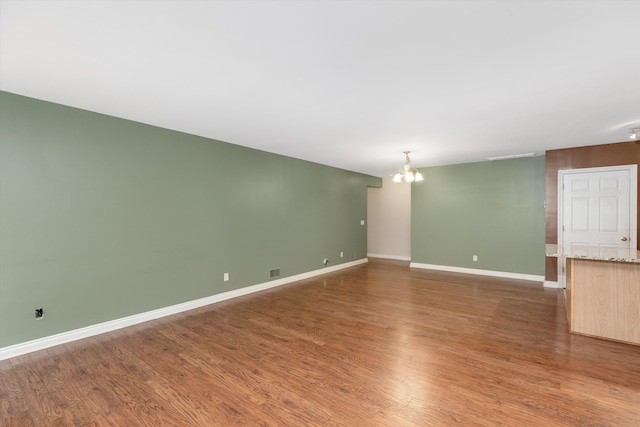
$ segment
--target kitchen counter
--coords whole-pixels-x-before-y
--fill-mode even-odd
[[[571,245],[573,246],[562,246],[559,251],[559,245],[553,244],[546,244],[546,257],[557,257],[561,255],[567,258],[592,260],[597,261],[607,261],[633,263],[640,263],[640,251],[626,248],[615,248],[591,246]]]
[[[640,251],[627,249],[584,246],[566,246],[559,249],[557,245],[547,244],[546,249],[546,257],[559,257],[561,266],[565,266],[566,276],[566,287],[565,291],[566,309],[570,331],[574,333],[623,342],[640,346]]]

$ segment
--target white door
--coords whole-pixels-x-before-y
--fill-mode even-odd
[[[607,256],[607,248],[611,248],[610,258],[618,255],[618,248],[637,248],[636,229],[637,165],[567,170],[559,171],[559,180],[558,245],[574,245],[598,247],[601,255]],[[559,257],[558,280],[560,285],[564,287],[564,260]]]

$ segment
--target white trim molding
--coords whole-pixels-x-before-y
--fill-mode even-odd
[[[507,278],[540,282],[544,282],[544,276],[540,275],[536,275],[517,273],[487,270],[466,268],[460,267],[437,265],[417,263],[411,262],[409,267],[414,268],[428,269],[451,272],[487,276]]]
[[[543,284],[543,287],[548,288],[554,288],[561,289],[561,287],[558,281],[549,281],[545,280]]]
[[[368,262],[367,258],[357,260],[283,278],[230,291],[195,300],[121,318],[37,339],[0,348],[0,361],[28,353],[112,331],[174,314],[257,292],[313,277],[348,268]]]
[[[411,257],[409,256],[401,256],[393,255],[377,254],[369,253],[366,255],[370,258],[377,258],[393,260],[410,261],[411,261]]]

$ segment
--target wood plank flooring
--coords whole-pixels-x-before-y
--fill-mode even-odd
[[[223,426],[246,425],[273,426],[640,426],[640,347],[568,334],[561,290],[543,289],[539,283],[411,269],[403,262],[374,260],[362,265],[110,333],[10,359],[0,362],[0,426]]]

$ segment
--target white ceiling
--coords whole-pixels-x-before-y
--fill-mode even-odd
[[[486,160],[490,157],[629,140],[627,128],[640,121],[640,1],[354,1],[0,1],[0,6],[0,90],[11,92],[377,176],[393,173],[404,162],[403,150],[412,150],[412,164],[419,167]]]

